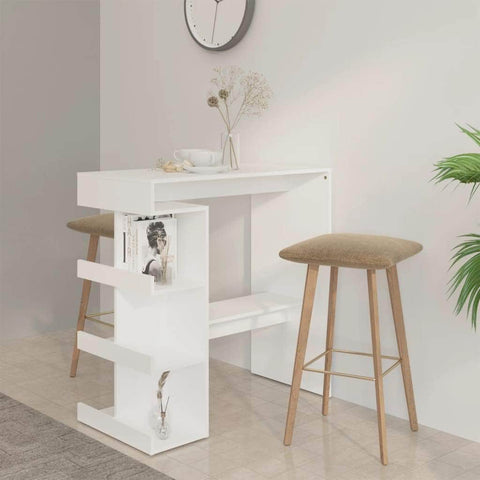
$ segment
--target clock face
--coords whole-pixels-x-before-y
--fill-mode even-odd
[[[254,0],[185,0],[185,18],[190,32],[195,41],[203,47],[210,50],[225,50],[232,47],[239,42],[249,27],[253,14],[254,4]]]

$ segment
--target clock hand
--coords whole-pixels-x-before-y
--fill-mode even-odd
[[[217,13],[219,2],[222,0],[215,0],[216,4],[215,9],[215,13],[213,27],[211,41],[212,45],[213,43],[215,30],[216,24]]]

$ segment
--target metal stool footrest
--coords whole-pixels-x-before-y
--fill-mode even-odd
[[[373,357],[372,353],[361,352],[339,349],[329,349],[314,358],[303,365],[303,370],[313,372],[353,378],[371,381],[376,381],[375,377],[364,376],[360,375],[316,369],[312,368],[308,368],[311,364],[315,362],[329,353],[342,353],[347,354],[364,356]],[[381,359],[382,358],[395,361],[389,368],[382,373],[382,377],[386,376],[389,373],[396,367],[401,364],[401,359],[400,357],[385,355],[381,355]]]
[[[99,317],[105,315],[109,315],[114,313],[114,311],[106,311],[108,312],[103,312],[92,314],[87,314],[85,315],[85,319],[86,319],[93,322],[108,326],[113,328],[114,326],[113,324],[98,319],[97,317]]]

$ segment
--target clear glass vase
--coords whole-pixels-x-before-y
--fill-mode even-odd
[[[223,155],[223,165],[233,170],[238,170],[240,167],[240,137],[239,133],[235,132],[228,132],[222,132],[221,137],[221,148]]]
[[[163,407],[160,401],[157,406],[153,408],[151,414],[150,419],[150,423],[152,428],[160,439],[163,440],[168,439],[170,431],[168,423],[166,417],[166,412]]]

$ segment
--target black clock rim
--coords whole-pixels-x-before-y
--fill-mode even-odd
[[[246,0],[245,9],[242,21],[239,28],[232,39],[225,44],[221,46],[217,47],[210,47],[206,46],[199,42],[195,36],[192,32],[190,26],[188,22],[187,11],[187,2],[192,0],[184,0],[184,16],[186,25],[191,36],[197,45],[209,51],[224,51],[236,46],[245,35],[248,30],[252,20],[255,6],[255,0]]]

